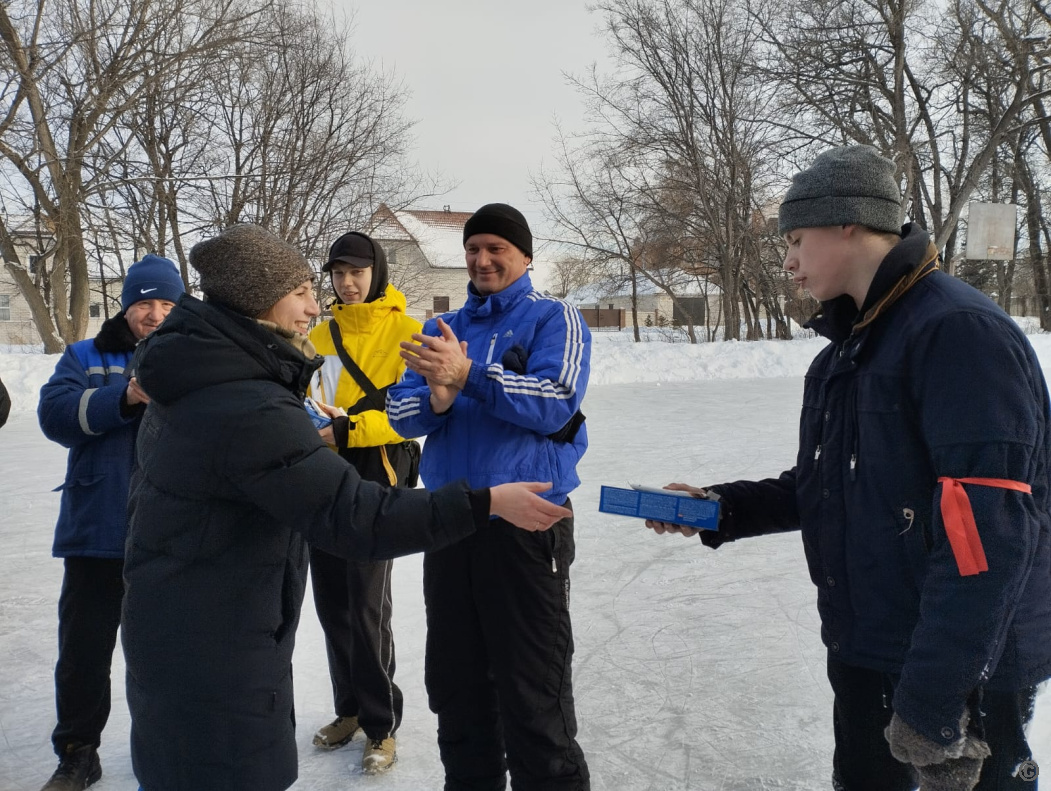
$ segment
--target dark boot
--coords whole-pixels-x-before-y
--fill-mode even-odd
[[[100,779],[102,775],[101,766],[96,749],[91,746],[69,745],[60,759],[58,767],[47,783],[42,787],[41,791],[82,791]]]

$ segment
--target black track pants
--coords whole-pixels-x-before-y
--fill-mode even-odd
[[[570,517],[545,532],[530,533],[499,519],[462,542],[424,557],[424,587],[428,627],[425,677],[431,709],[438,715],[439,748],[446,775],[445,791],[505,789],[508,769],[514,791],[586,791],[590,788],[588,768],[576,738],[577,729],[571,681],[572,633],[569,615],[569,569],[574,557],[573,526]]]
[[[64,563],[65,571],[59,600],[58,655],[55,672],[57,724],[52,734],[52,741],[56,754],[62,755],[68,745],[78,744],[98,746],[111,709],[111,663],[121,616],[123,593],[123,560],[85,557],[66,557]]]
[[[335,712],[339,716],[359,716],[359,723],[369,738],[382,739],[394,734],[402,721],[403,694],[393,680],[396,666],[394,641],[391,626],[391,579],[392,561],[360,563],[342,559],[315,548],[310,549],[311,578],[316,610],[325,635]]]

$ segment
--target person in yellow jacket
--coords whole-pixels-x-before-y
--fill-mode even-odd
[[[400,343],[421,330],[421,324],[407,315],[405,295],[389,284],[386,257],[381,247],[365,234],[350,231],[337,239],[331,246],[328,260],[322,270],[330,275],[336,300],[331,307],[333,318],[314,327],[309,338],[325,362],[312,378],[309,394],[334,421],[319,431],[324,439],[366,479],[392,486],[416,486],[419,444],[406,441],[391,428],[384,407],[387,387],[397,382],[406,367],[398,353]],[[340,558],[311,546],[310,565],[315,607],[325,635],[336,718],[315,733],[312,744],[325,751],[345,745],[363,731],[366,740],[361,769],[371,775],[389,770],[397,760],[395,735],[402,717],[403,697],[394,680],[395,654],[391,623],[391,561],[357,562]]]

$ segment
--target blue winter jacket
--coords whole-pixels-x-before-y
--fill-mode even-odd
[[[587,447],[586,428],[581,424],[571,442],[548,438],[568,425],[580,407],[587,386],[590,361],[590,332],[577,309],[565,302],[534,290],[527,273],[502,291],[482,298],[471,285],[466,306],[442,317],[461,341],[466,340],[472,364],[466,384],[448,412],[438,415],[431,410],[427,381],[410,371],[388,391],[387,409],[392,428],[403,437],[427,436],[421,461],[421,478],[429,488],[464,478],[473,489],[518,481],[552,481],[552,489],[542,496],[560,505],[580,483],[575,467]],[[423,334],[440,336],[435,318],[426,323]]]
[[[817,588],[823,640],[832,656],[847,663],[901,676],[893,701],[894,710],[917,731],[944,745],[959,738],[958,725],[968,697],[979,686],[1005,690],[1023,689],[1051,676],[1051,447],[1048,391],[1034,351],[1013,320],[982,293],[936,269],[899,291],[908,276],[932,269],[936,253],[927,233],[913,225],[881,265],[860,313],[848,296],[826,303],[810,324],[833,341],[814,359],[805,381],[797,465],[776,479],[714,486],[726,504],[724,523],[706,544],[800,527],[811,577]],[[1032,485],[1032,494],[981,485],[965,484],[989,570],[962,577],[945,531],[940,506],[942,477],[1008,479]]]
[[[120,408],[129,380],[126,370],[134,349],[134,338],[121,313],[106,322],[96,338],[77,342],[67,347],[49,381],[42,387],[38,411],[39,422],[45,436],[69,449],[65,482],[58,489],[62,494],[52,553],[57,557],[81,556],[104,558],[123,558],[127,524],[128,493],[137,428],[144,410],[141,406]]]

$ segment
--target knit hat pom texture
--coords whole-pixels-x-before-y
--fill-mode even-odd
[[[820,154],[809,168],[796,174],[779,210],[779,233],[783,235],[798,228],[859,224],[877,231],[900,233],[902,201],[894,163],[881,155],[871,146],[855,145],[834,148]]]
[[[212,238],[199,242],[190,250],[189,262],[200,275],[200,288],[207,298],[221,303],[246,316],[255,318],[264,313],[277,302],[307,280],[313,281],[315,274],[300,251],[274,234],[258,225],[244,223],[231,226]]]

